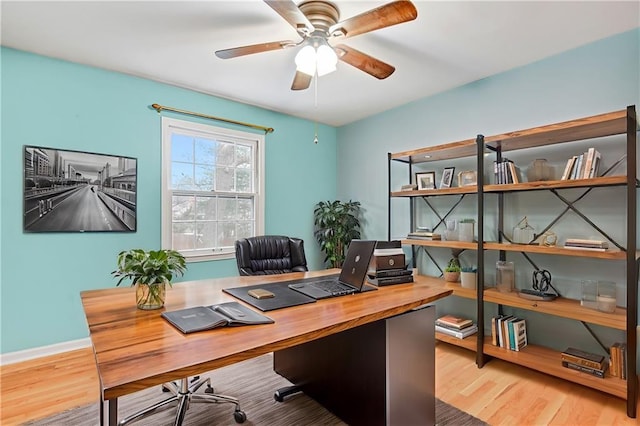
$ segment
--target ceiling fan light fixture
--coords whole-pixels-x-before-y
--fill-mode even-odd
[[[323,44],[318,47],[316,54],[317,63],[316,65],[318,76],[322,76],[330,73],[336,71],[337,67],[338,58],[334,50],[330,46]]]
[[[313,46],[307,44],[296,54],[295,61],[297,71],[304,73],[311,76],[315,75],[316,67],[316,52]]]

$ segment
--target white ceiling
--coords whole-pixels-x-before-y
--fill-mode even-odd
[[[343,62],[338,63],[338,71],[319,79],[316,98],[313,84],[307,91],[290,91],[295,70],[294,57],[297,49],[288,49],[223,60],[215,57],[214,50],[279,40],[299,40],[295,30],[269,6],[260,0],[230,1],[103,1],[34,2],[2,0],[1,5],[1,42],[4,46],[151,79],[337,126],[516,67],[640,26],[640,3],[636,1],[616,2],[571,1],[567,2],[535,1],[530,2],[430,1],[413,1],[419,11],[417,20],[346,39],[346,44],[395,66],[396,72],[385,80],[378,80]],[[388,1],[336,1],[343,20],[381,5]],[[221,111],[200,111],[206,113],[225,116]],[[180,109],[185,105],[169,105]]]

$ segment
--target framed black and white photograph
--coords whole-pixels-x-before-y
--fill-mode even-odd
[[[441,181],[440,188],[448,188],[452,186],[453,179],[455,168],[456,167],[447,167],[449,168],[445,168],[443,172]]]
[[[24,175],[23,226],[25,232],[135,232],[137,224],[136,215],[137,189],[137,159],[129,157],[34,146],[24,146]]]
[[[435,182],[435,171],[429,171],[431,172],[416,173],[416,182],[418,186],[417,190],[436,189]]]
[[[458,186],[462,187],[463,186],[470,186],[477,185],[477,172],[475,171],[463,171],[458,174]]]

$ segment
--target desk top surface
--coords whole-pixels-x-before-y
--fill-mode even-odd
[[[184,335],[160,316],[161,312],[238,300],[223,292],[223,288],[245,286],[321,276],[336,273],[336,269],[330,270],[270,276],[234,277],[176,283],[168,289],[165,308],[146,312],[136,308],[134,288],[117,288],[83,291],[81,295],[95,355],[104,400],[115,398],[169,381],[198,374],[335,333],[367,323],[397,315],[449,295],[452,291],[436,285],[428,285],[428,277],[417,276],[414,283],[382,287],[374,291],[322,300],[309,304],[266,312],[276,323],[256,326],[226,327]]]

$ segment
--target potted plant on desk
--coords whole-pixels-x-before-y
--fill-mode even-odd
[[[172,250],[153,250],[147,251],[140,249],[132,249],[118,253],[117,261],[117,269],[111,273],[120,279],[115,286],[119,286],[124,279],[132,279],[131,285],[136,287],[136,298],[137,308],[145,310],[158,309],[164,306],[166,294],[166,284],[171,285],[171,281],[175,275],[183,275],[186,269],[185,259],[179,252]]]

